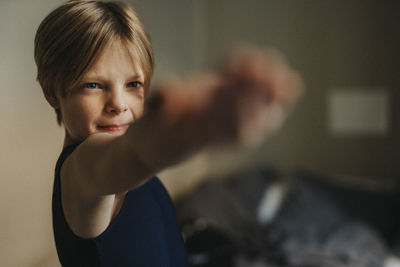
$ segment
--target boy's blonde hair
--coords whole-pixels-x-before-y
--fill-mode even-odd
[[[113,2],[104,2],[93,0],[73,0],[65,3],[50,13],[41,23],[36,33],[34,57],[38,68],[37,79],[41,86],[43,91],[47,98],[68,97],[73,89],[77,86],[82,77],[100,55],[104,48],[115,40],[121,41],[127,48],[131,54],[138,62],[144,73],[144,87],[147,94],[154,66],[154,58],[150,38],[133,9],[123,3]],[[62,113],[56,108],[58,124],[62,124]]]

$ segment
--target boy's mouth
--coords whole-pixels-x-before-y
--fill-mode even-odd
[[[98,129],[102,131],[113,133],[119,132],[123,132],[126,131],[129,126],[129,124],[113,124],[111,125],[101,125],[97,126]]]

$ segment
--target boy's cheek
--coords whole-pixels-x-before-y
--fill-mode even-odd
[[[143,116],[144,110],[144,99],[131,99],[129,103],[128,103],[130,111],[134,121],[138,119]]]
[[[74,105],[75,106],[68,105],[67,107],[66,105],[62,111],[62,114],[64,122],[65,127],[71,131],[86,130],[86,132],[89,128],[90,124],[93,124],[95,120],[94,120],[96,116],[94,110],[84,106]]]

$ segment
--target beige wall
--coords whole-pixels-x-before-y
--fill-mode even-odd
[[[31,1],[4,1],[0,1],[0,81],[0,103],[1,128],[0,135],[1,144],[0,163],[0,256],[0,266],[39,266],[44,264],[38,262],[53,252],[53,244],[50,212],[51,186],[51,179],[56,158],[59,152],[62,138],[62,131],[56,126],[54,114],[44,101],[39,87],[34,80],[36,72],[33,57],[33,40],[35,31],[40,21],[48,11],[62,1],[51,0]]]
[[[184,74],[196,68],[213,64],[234,41],[245,40],[260,45],[272,45],[281,49],[288,57],[291,63],[304,74],[308,90],[306,96],[280,133],[256,151],[240,151],[230,155],[216,153],[200,155],[185,166],[162,174],[171,193],[190,187],[187,177],[199,178],[202,174],[258,162],[271,162],[283,167],[299,166],[330,173],[341,173],[373,177],[399,175],[400,167],[395,161],[398,156],[400,123],[398,86],[400,82],[398,49],[400,42],[397,32],[400,26],[399,7],[398,1],[351,0],[347,1],[321,0],[268,0],[250,0],[246,1],[230,0],[178,0],[170,1],[148,0],[132,0],[153,38],[157,61],[156,78],[168,73]],[[54,164],[61,148],[63,132],[55,123],[55,116],[42,97],[40,89],[35,80],[36,71],[33,59],[33,39],[36,28],[47,13],[63,1],[55,0],[7,0],[0,3],[0,77],[1,81],[0,100],[0,112],[2,127],[0,133],[2,151],[0,155],[0,266],[54,266],[55,254],[52,236],[50,204]],[[391,129],[387,137],[349,138],[332,138],[326,130],[326,97],[331,87],[361,86],[384,87],[391,91]]]

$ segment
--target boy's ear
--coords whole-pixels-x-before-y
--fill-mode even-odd
[[[59,109],[59,103],[58,99],[54,96],[51,96],[45,93],[46,94],[44,94],[47,101],[54,109]]]

